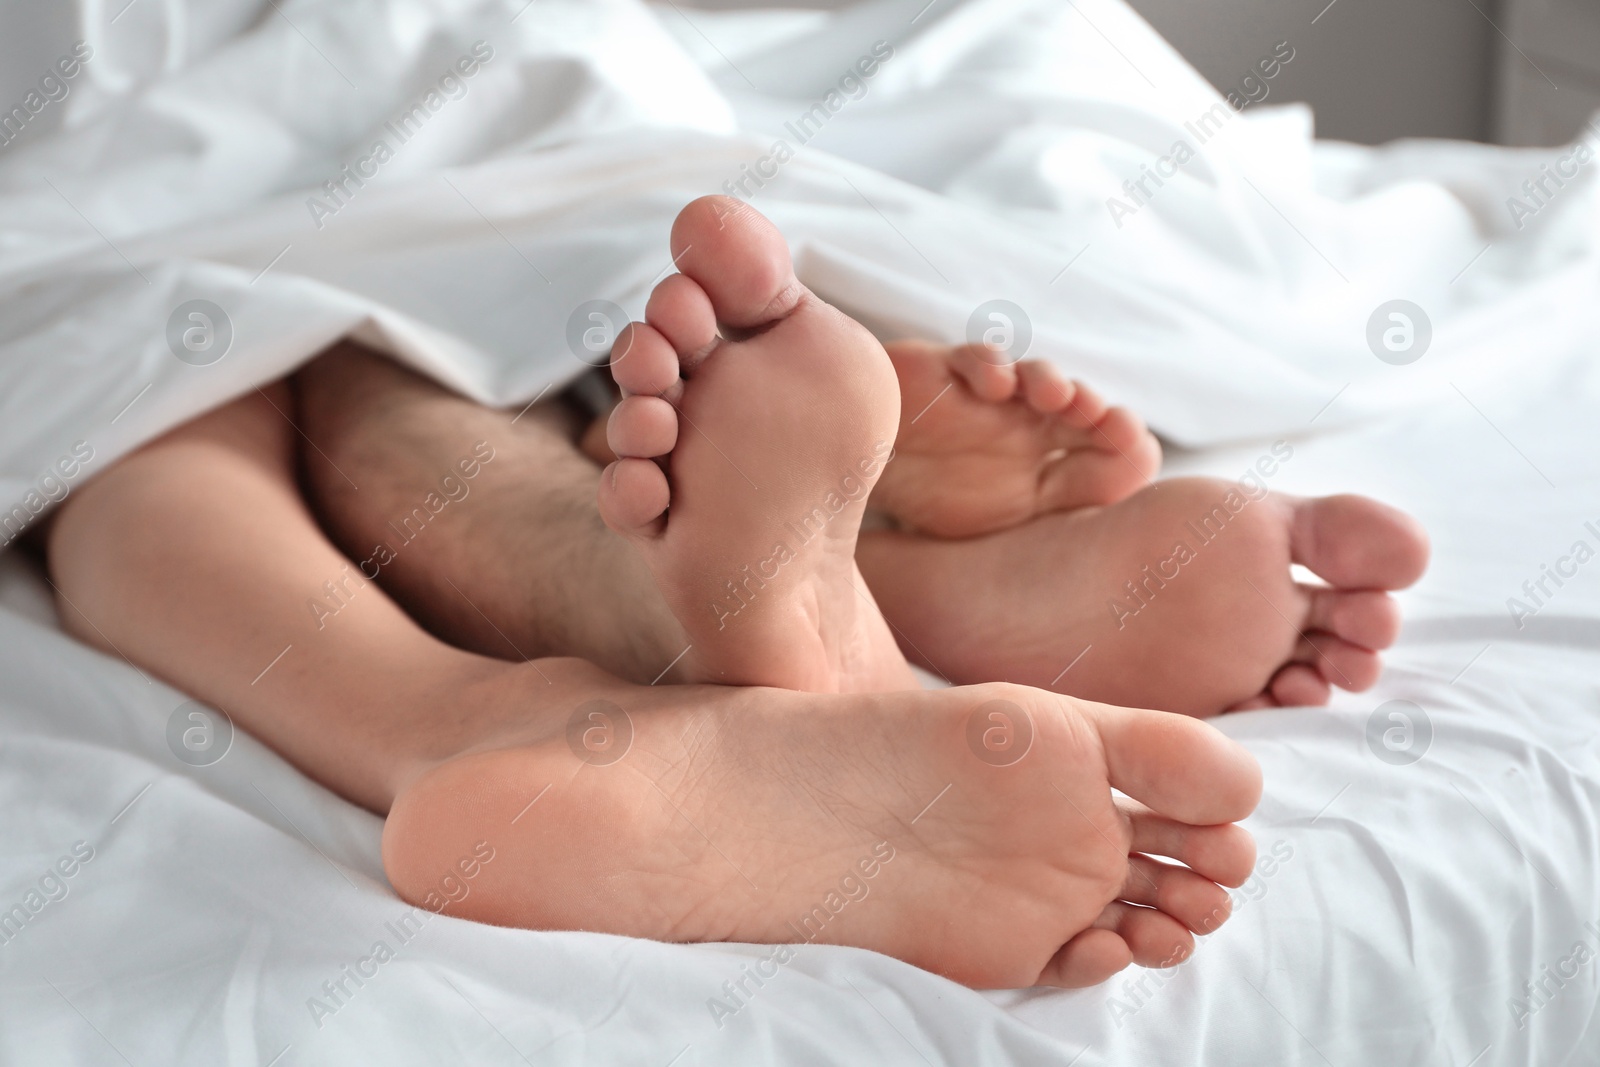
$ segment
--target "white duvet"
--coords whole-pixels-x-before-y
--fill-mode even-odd
[[[349,3],[83,0],[82,41],[37,41],[40,82],[0,159],[0,542],[138,443],[295,365],[352,331],[452,386],[490,403],[524,403],[585,367],[584,330],[641,310],[681,204],[730,184],[784,227],[805,281],[882,332],[952,339],[997,326],[1142,412],[1177,448],[1168,469],[1236,475],[1274,438],[1295,444],[1274,486],[1294,492],[1366,491],[1414,511],[1435,535],[1435,564],[1405,601],[1409,622],[1380,687],[1325,710],[1254,712],[1221,723],[1262,759],[1267,795],[1252,823],[1263,857],[1229,924],[1175,972],[1130,971],[1100,989],[977,994],[869,952],[806,945],[749,997],[724,990],[771,950],[513,931],[412,912],[386,888],[378,856],[379,820],[318,788],[245,734],[209,767],[179,762],[166,738],[185,696],[61,634],[40,573],[15,550],[0,559],[0,1063],[182,1064],[620,1063],[1551,1064],[1600,1062],[1600,561],[1600,373],[1592,356],[1600,243],[1588,155],[1433,143],[1370,150],[1314,143],[1302,109],[1233,111],[1136,16],[1112,0],[877,0],[842,13],[704,13],[670,2]],[[1568,177],[1532,202],[1521,186],[1560,164]],[[32,127],[35,107],[61,109],[63,128]],[[997,298],[1015,307],[1003,321],[973,312]]]

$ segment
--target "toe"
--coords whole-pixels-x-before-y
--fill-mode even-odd
[[[1036,985],[1066,988],[1084,988],[1102,983],[1129,965],[1131,957],[1127,943],[1111,929],[1095,926],[1079,933],[1058,951],[1041,974]]]
[[[1188,824],[1206,825],[1236,822],[1252,812],[1261,796],[1262,778],[1259,764],[1247,750],[1204,722],[1187,716],[1083,702],[1075,702],[1095,726],[1102,742],[1110,783],[1123,793],[1159,813]]]
[[[656,463],[646,459],[624,458],[612,464],[601,474],[598,496],[599,511],[607,526],[618,534],[631,538],[654,537],[664,526],[664,514],[670,501],[670,493],[666,475]]]
[[[1127,408],[1114,407],[1104,410],[1103,414],[1093,426],[1091,443],[1098,449],[1117,457],[1122,463],[1121,475],[1129,493],[1136,488],[1153,484],[1153,478],[1160,467],[1162,455],[1160,444],[1144,423]]]
[[[1042,361],[1032,360],[1016,365],[1022,397],[1033,410],[1042,414],[1052,414],[1062,411],[1072,404],[1077,394],[1076,384],[1065,378],[1051,365]]]
[[[1160,816],[1141,807],[1130,806],[1131,848],[1134,852],[1169,857],[1178,861],[1206,879],[1225,886],[1239,886],[1248,878],[1254,866],[1256,854],[1254,839],[1247,831],[1237,825],[1191,826]]]
[[[1153,475],[1160,469],[1161,446],[1140,420],[1123,408],[1104,409],[1099,422],[1084,428],[1074,428],[1072,413],[1077,410],[1076,402],[1059,418],[1056,439],[1064,454],[1049,467],[1041,478],[1040,507],[1058,509],[1117,502],[1153,483]]]
[[[1381,659],[1375,652],[1351,643],[1325,631],[1314,630],[1303,634],[1291,659],[1292,664],[1303,664],[1316,670],[1329,684],[1354,692],[1364,691],[1375,684],[1381,672]]]
[[[949,361],[950,369],[978,399],[991,403],[1001,403],[1011,399],[1018,390],[1018,373],[1015,365],[1006,362],[986,344],[968,344],[956,347],[951,353]]]
[[[1429,556],[1429,540],[1419,523],[1404,513],[1373,500],[1356,495],[1339,495],[1295,502],[1291,534],[1292,561],[1303,564],[1332,585],[1349,589],[1401,589],[1413,584],[1423,573]]]
[[[677,353],[669,342],[653,327],[640,323],[630,323],[619,335],[613,348],[611,370],[614,381],[626,394],[652,396],[664,394],[680,381],[680,365]]]
[[[679,355],[683,365],[691,367],[710,350],[717,338],[715,314],[708,296],[698,283],[684,274],[673,274],[657,285],[647,303],[645,319]]]
[[[1102,417],[1094,425],[1101,438],[1100,445],[1131,455],[1142,452],[1155,445],[1157,461],[1159,457],[1159,446],[1143,422],[1128,408],[1119,406],[1106,409]],[[1144,473],[1154,473],[1152,468]]]
[[[1296,663],[1280,669],[1268,685],[1268,692],[1274,705],[1284,707],[1321,706],[1327,703],[1331,694],[1331,687],[1322,674],[1306,664]]]
[[[1379,650],[1390,647],[1398,636],[1401,620],[1399,605],[1390,595],[1376,590],[1349,592],[1332,589],[1314,589],[1310,591],[1309,628],[1331,632],[1349,643],[1368,649]]]
[[[1097,395],[1079,383],[1071,383],[1077,392],[1070,406],[1056,420],[1056,440],[1063,454],[1046,468],[1040,477],[1038,510],[1064,510],[1086,505],[1117,503],[1150,483],[1160,464],[1160,446],[1142,423],[1125,408],[1106,408]],[[1079,416],[1080,411],[1097,411],[1095,423]]]
[[[1153,908],[1174,919],[1191,932],[1204,935],[1217,930],[1231,913],[1231,902],[1225,890],[1214,882],[1186,868],[1158,862],[1147,857],[1135,855],[1129,857],[1129,874],[1119,898],[1126,902]]]
[[[1119,452],[1094,449],[1069,450],[1048,464],[1039,475],[1036,512],[1067,510],[1088,505],[1112,504],[1124,499],[1150,482],[1146,469],[1134,458]]]
[[[637,395],[624,398],[613,410],[607,424],[607,444],[617,457],[652,458],[664,455],[672,450],[677,440],[678,421],[675,409],[666,401],[658,397]]]
[[[1108,412],[1108,406],[1099,393],[1088,387],[1079,384],[1075,391],[1071,406],[1067,413],[1068,418],[1078,427],[1087,429],[1099,423]]]
[[[1094,926],[1114,931],[1127,946],[1132,962],[1142,967],[1163,968],[1175,966],[1192,956],[1194,947],[1193,935],[1185,926],[1168,914],[1156,909],[1115,902],[1107,906]]]
[[[672,228],[671,249],[679,270],[698,284],[708,298],[718,321],[738,329],[751,329],[786,315],[801,300],[804,290],[795,278],[786,242],[773,224],[748,204],[728,196],[706,196],[693,201],[680,212]]]

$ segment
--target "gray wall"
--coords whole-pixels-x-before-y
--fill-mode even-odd
[[[69,51],[76,38],[76,15],[73,5],[59,0],[0,0],[0,111],[7,111],[18,105],[59,56]],[[45,109],[29,125],[24,137],[30,141],[59,122],[63,108],[54,105]],[[25,143],[19,137],[16,144]]]
[[[1497,133],[1491,119],[1494,103],[1496,58],[1503,39],[1490,20],[1505,26],[1500,0],[1335,0],[1330,8],[1327,0],[1129,0],[1130,4],[1214,84],[1224,91],[1236,85],[1284,39],[1295,49],[1295,59],[1270,82],[1267,102],[1306,101],[1315,109],[1318,136],[1371,144],[1411,136],[1488,140]],[[764,0],[688,0],[689,7],[730,8],[765,6]],[[810,8],[838,8],[853,0],[765,0],[775,5]],[[1561,0],[1586,6],[1593,0]],[[1552,0],[1519,0],[1541,5]]]
[[[1266,102],[1307,101],[1315,108],[1317,136],[1372,144],[1410,135],[1486,140],[1490,133],[1493,56],[1502,39],[1486,16],[1499,18],[1494,0],[1336,0],[1330,9],[1326,0],[1130,0],[1133,6],[1220,90],[1238,85],[1254,63],[1284,39],[1295,49],[1295,58],[1268,85]]]
[[[1315,107],[1318,136],[1373,144],[1401,136],[1435,136],[1484,140],[1490,137],[1493,56],[1503,40],[1483,13],[1507,26],[1496,0],[1337,0],[1325,10],[1327,0],[1131,0],[1132,5],[1214,84],[1224,90],[1238,85],[1255,63],[1285,39],[1295,50],[1295,59],[1267,84],[1269,104],[1302,99]],[[73,36],[73,5],[59,0],[0,0],[0,102],[15,103]],[[762,6],[762,0],[693,0],[693,7]],[[849,0],[787,0],[787,6],[838,7]],[[37,51],[45,40],[62,44]]]

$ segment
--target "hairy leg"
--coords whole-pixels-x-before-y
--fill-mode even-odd
[[[573,445],[578,422],[560,401],[540,403],[519,413],[493,410],[454,394],[377,354],[346,341],[298,372],[302,427],[316,447],[303,449],[305,486],[314,508],[335,542],[386,590],[430,631],[463,648],[510,660],[569,654],[589,660],[626,679],[647,683],[657,679],[688,643],[636,551],[601,522],[595,500],[601,469]]]

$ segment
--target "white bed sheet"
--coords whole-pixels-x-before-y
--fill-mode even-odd
[[[120,15],[87,5],[95,49],[59,134],[0,150],[0,491],[18,501],[76,440],[93,443],[91,473],[167,426],[280,374],[351,329],[454,386],[491,402],[523,401],[582,367],[558,340],[579,301],[611,298],[635,313],[658,272],[671,213],[769,150],[772,136],[878,39],[894,41],[895,57],[755,201],[786,228],[806,281],[885,331],[958,338],[978,301],[1002,295],[1029,309],[1037,351],[1142,408],[1169,437],[1197,446],[1170,468],[1234,475],[1274,436],[1295,442],[1278,489],[1370,492],[1414,511],[1435,534],[1435,566],[1405,601],[1409,622],[1379,689],[1320,711],[1253,712],[1223,722],[1263,760],[1268,794],[1250,825],[1275,863],[1243,892],[1234,920],[1170,977],[1133,972],[1093,991],[976,994],[872,953],[810,946],[721,1027],[706,1004],[761,949],[502,930],[437,916],[402,947],[389,928],[408,912],[383,883],[376,818],[329,795],[244,734],[219,764],[193,769],[173,758],[164,732],[183,695],[60,634],[41,580],[15,552],[0,555],[0,895],[9,909],[65,857],[93,853],[0,949],[0,1063],[1036,1063],[1586,1063],[1600,1058],[1595,1012],[1600,930],[1600,563],[1587,563],[1519,630],[1505,603],[1600,525],[1593,179],[1584,175],[1523,231],[1507,224],[1501,200],[1551,155],[1438,144],[1370,151],[1314,144],[1298,109],[1234,119],[1188,175],[1117,230],[1103,202],[1216,97],[1123,5],[1005,1],[873,3],[840,16],[725,15],[629,5],[497,4],[141,4]],[[478,38],[497,49],[461,101],[319,231],[307,221],[306,191]],[[233,350],[208,368],[175,361],[162,333],[173,306],[196,296],[222,304],[236,329]],[[1433,349],[1409,367],[1381,364],[1364,346],[1366,316],[1395,296],[1429,309]],[[1414,700],[1432,726],[1427,751],[1410,766],[1382,762],[1366,741],[1369,715],[1388,699]],[[335,1015],[315,1020],[307,1002],[382,938],[399,950]]]

